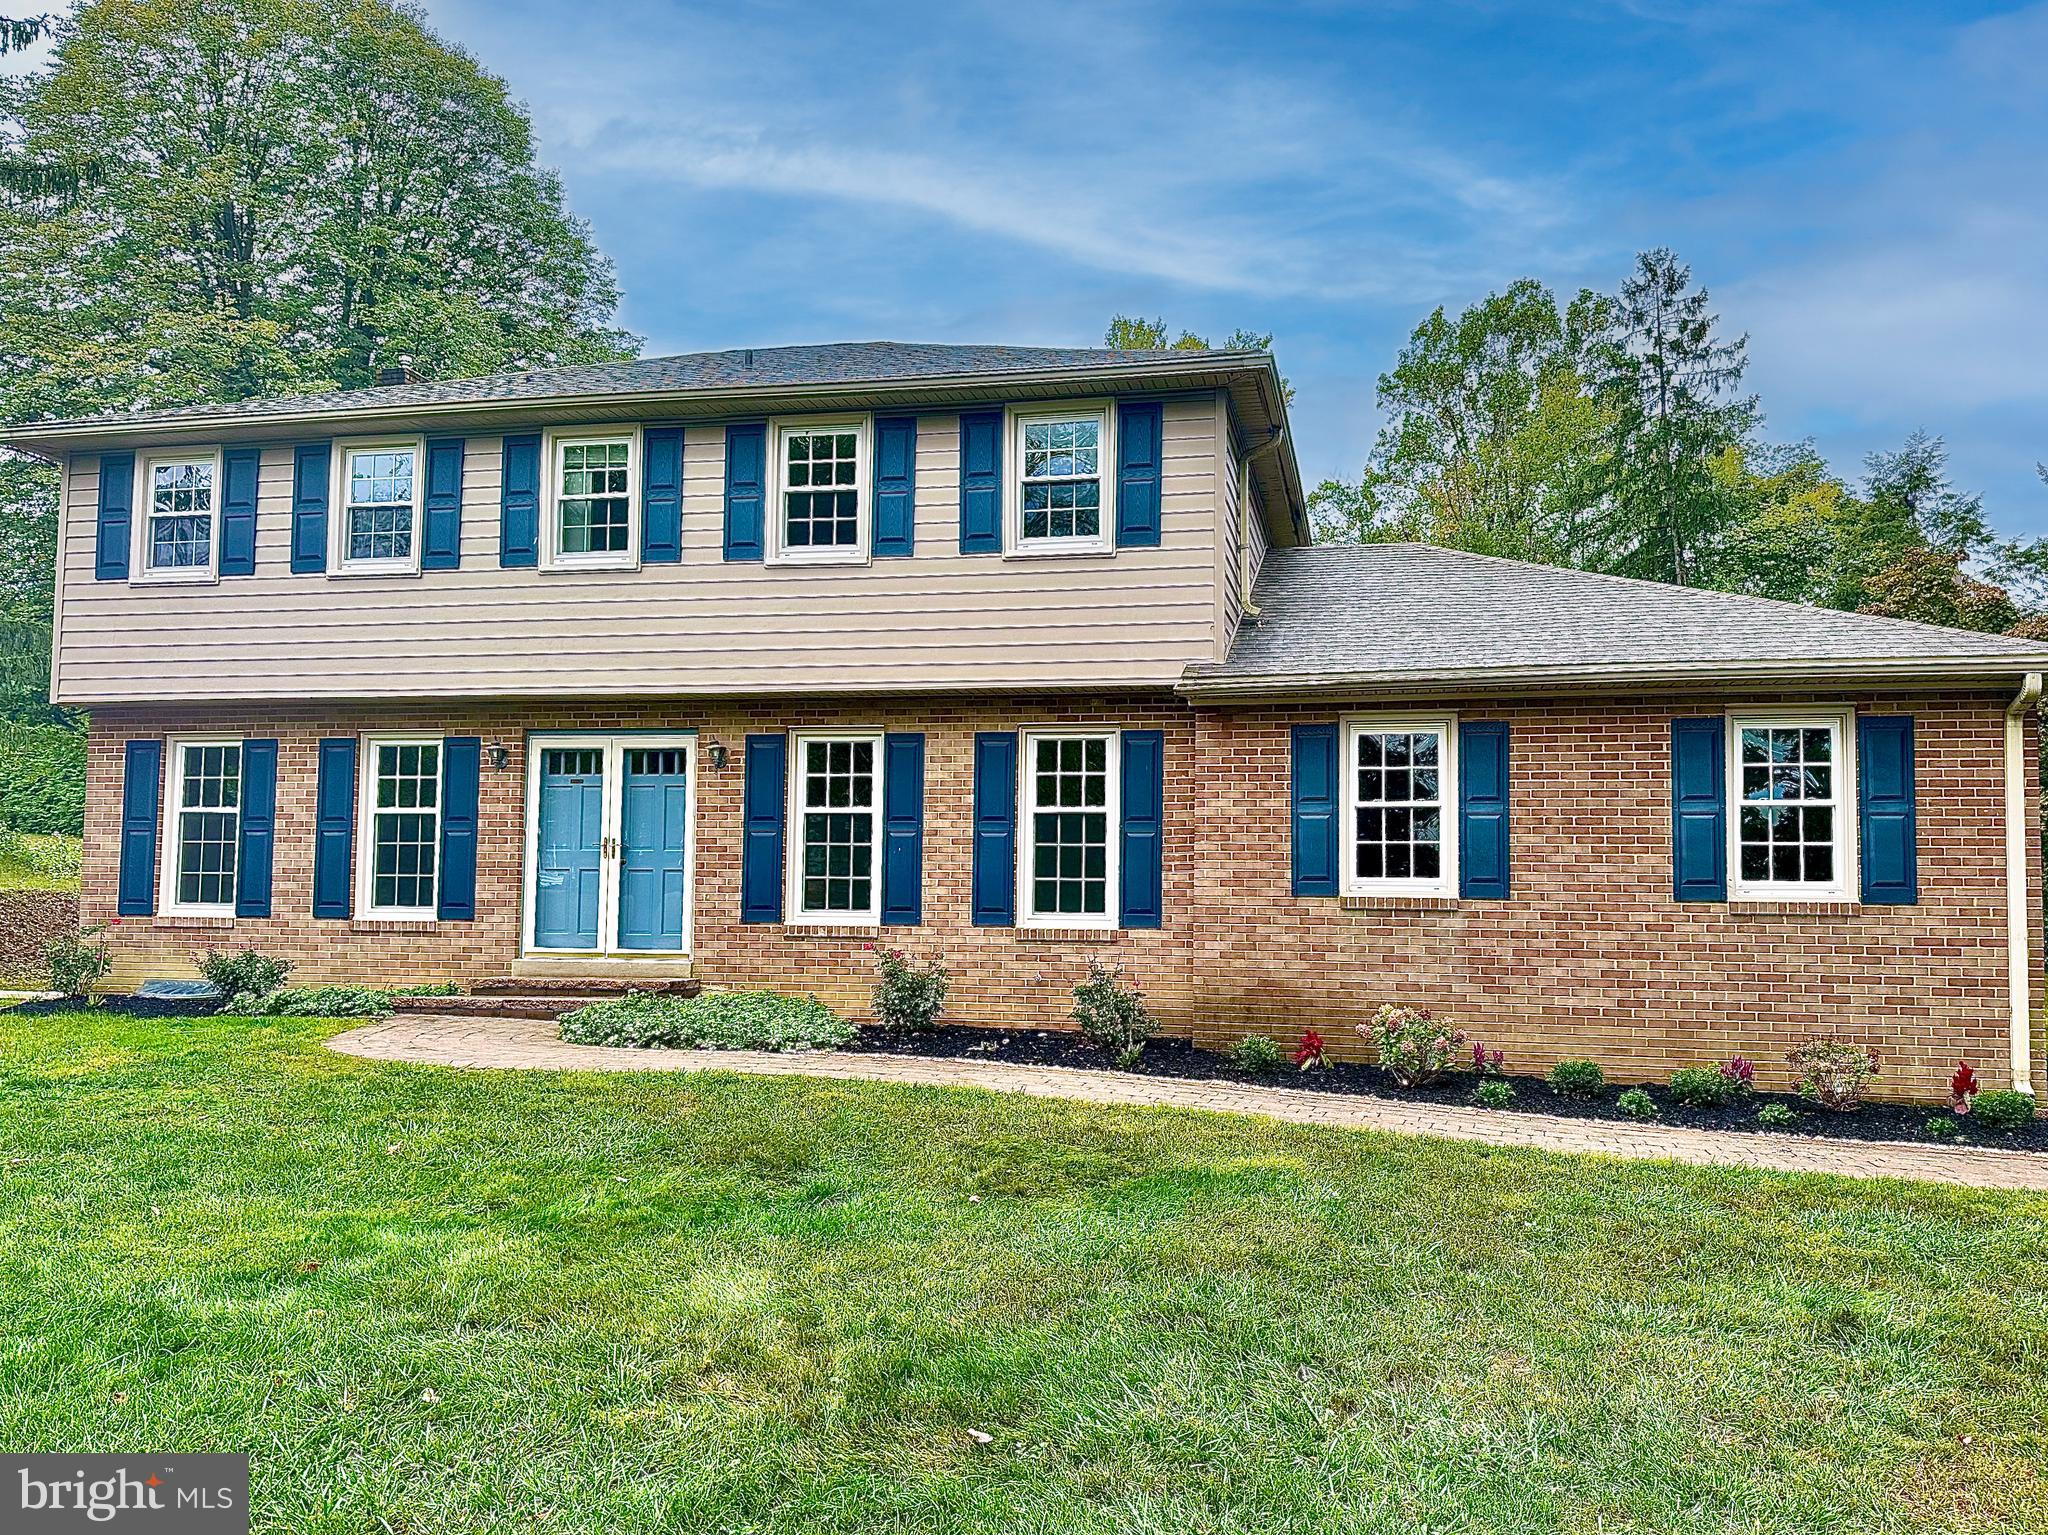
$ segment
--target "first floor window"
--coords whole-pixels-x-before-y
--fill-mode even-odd
[[[350,448],[343,452],[344,523],[342,565],[411,566],[414,560],[416,525],[417,454],[412,446]]]
[[[868,922],[879,921],[880,736],[799,736],[796,741],[795,838],[797,853],[794,908],[798,917],[847,919]]]
[[[861,422],[794,424],[780,427],[778,460],[779,552],[784,557],[858,557],[865,549],[863,522],[865,442]]]
[[[574,561],[616,563],[630,560],[632,521],[632,440],[621,437],[597,439],[557,439],[554,445],[554,475],[553,496],[556,555]]]
[[[1348,888],[1355,894],[1448,893],[1453,889],[1453,823],[1445,808],[1453,731],[1450,720],[1354,720],[1347,729],[1346,797],[1349,857]]]
[[[202,458],[153,459],[146,462],[142,565],[146,572],[175,576],[205,576],[213,571],[216,524],[216,461],[210,456]]]
[[[1077,925],[1098,925],[1113,921],[1115,782],[1117,738],[1110,732],[1066,735],[1043,734],[1027,736],[1022,775],[1027,848],[1024,863],[1027,915],[1032,919]]]
[[[431,914],[437,908],[440,834],[441,746],[438,740],[372,742],[367,801],[365,868],[371,913]]]
[[[1020,417],[1018,425],[1020,478],[1018,535],[1021,546],[1083,548],[1104,546],[1106,412],[1091,410]]]
[[[182,743],[176,748],[171,812],[171,904],[176,908],[232,911],[235,902],[239,827],[241,749],[238,742]]]
[[[1734,719],[1730,733],[1734,759],[1731,776],[1736,798],[1733,817],[1734,863],[1738,892],[1810,897],[1839,894],[1844,890],[1848,860],[1848,763],[1845,758],[1846,721],[1839,717]]]

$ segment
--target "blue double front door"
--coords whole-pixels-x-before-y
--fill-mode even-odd
[[[689,949],[692,746],[688,739],[630,736],[532,739],[534,828],[529,897],[533,914],[531,945],[537,951],[637,954],[682,953]]]

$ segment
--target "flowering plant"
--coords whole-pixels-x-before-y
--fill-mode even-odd
[[[1737,1054],[1721,1066],[1722,1075],[1732,1083],[1738,1084],[1741,1091],[1746,1092],[1754,1089],[1754,1066],[1744,1057]]]
[[[1979,1091],[1978,1079],[1972,1067],[1966,1062],[1960,1062],[1949,1083],[1952,1108],[1957,1115],[1969,1113],[1971,1102]]]
[[[1304,1071],[1325,1065],[1325,1043],[1323,1037],[1313,1029],[1305,1029],[1292,1058],[1297,1069]]]
[[[1375,1047],[1380,1065],[1403,1087],[1429,1086],[1459,1067],[1464,1048],[1469,1042],[1469,1033],[1445,1020],[1438,1020],[1429,1010],[1388,1003],[1380,1008],[1371,1022],[1358,1026],[1358,1032]]]
[[[1487,1076],[1499,1076],[1503,1073],[1504,1053],[1499,1049],[1489,1050],[1482,1045],[1475,1043],[1472,1048],[1471,1069],[1476,1073]]]

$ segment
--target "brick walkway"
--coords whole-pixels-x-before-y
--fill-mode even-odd
[[[552,1021],[402,1016],[340,1034],[329,1043],[337,1051],[369,1059],[480,1068],[622,1071],[722,1071],[989,1089],[1126,1106],[1157,1106],[1252,1114],[1295,1123],[1398,1132],[1567,1152],[1868,1177],[1893,1177],[1992,1188],[2048,1191],[2048,1156],[2028,1152],[1883,1144],[1776,1134],[1718,1132],[1423,1104],[1241,1084],[1182,1080],[1084,1069],[850,1054],[626,1050],[563,1043]]]

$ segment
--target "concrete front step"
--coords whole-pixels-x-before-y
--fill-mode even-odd
[[[471,995],[394,997],[391,1004],[395,1013],[469,1017],[552,1020],[601,998],[590,995],[560,995],[542,996],[530,995]]]
[[[633,990],[688,996],[697,995],[702,985],[693,978],[676,976],[613,974],[609,975],[565,975],[494,977],[471,982],[467,990],[474,996],[564,997],[591,998],[622,996]]]

